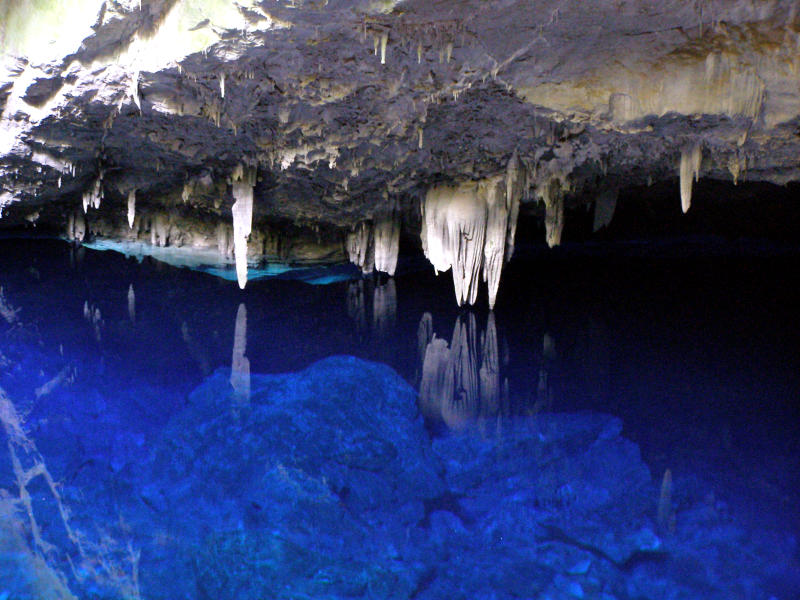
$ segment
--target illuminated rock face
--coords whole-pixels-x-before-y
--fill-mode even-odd
[[[0,6],[0,228],[32,228],[29,216],[38,211],[37,227],[64,230],[71,239],[95,235],[99,224],[126,220],[132,232],[154,219],[147,212],[169,213],[168,222],[229,223],[219,230],[221,253],[235,258],[241,286],[246,280],[247,263],[277,252],[250,234],[276,224],[321,230],[320,243],[337,246],[336,259],[349,255],[363,271],[394,272],[401,224],[416,226],[422,204],[436,227],[452,217],[454,230],[426,248],[436,269],[455,268],[458,302],[474,302],[478,279],[486,280],[490,305],[495,302],[502,264],[511,256],[520,202],[543,220],[547,245],[559,244],[565,224],[565,207],[597,202],[597,228],[614,214],[607,191],[679,177],[681,207],[689,210],[693,179],[784,183],[800,179],[800,11],[795,0],[688,3],[684,2],[543,0],[533,8],[498,1],[264,2],[253,0],[147,0],[36,2],[5,0]],[[153,242],[170,245],[186,236],[173,229]],[[444,189],[458,190],[459,202],[449,204],[437,195]],[[472,232],[484,241],[443,246]],[[259,179],[236,178],[238,165],[247,165]],[[83,225],[76,221],[75,208],[84,212]]]

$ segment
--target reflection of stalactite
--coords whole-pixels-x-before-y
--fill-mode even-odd
[[[367,328],[366,310],[363,279],[355,281],[351,281],[348,286],[347,297],[347,312],[349,317],[355,324],[356,331],[360,334],[366,333]]]
[[[447,342],[443,339],[437,338],[434,334],[426,349],[423,361],[422,372],[419,393],[420,408],[427,417],[442,419],[442,407],[452,404],[454,387],[453,362]]]
[[[456,320],[450,345],[434,334],[431,315],[427,312],[421,320],[418,329],[418,345],[421,356],[420,401],[422,411],[429,418],[442,420],[451,429],[463,429],[477,420],[493,419],[509,412],[507,379],[501,384],[500,348],[494,314],[489,313],[485,332],[479,336],[474,313],[461,314]]]
[[[425,360],[426,350],[434,335],[433,328],[433,321],[431,313],[427,312],[423,314],[418,326],[417,335],[417,341],[416,364],[419,365],[415,378],[416,383],[420,382],[422,375],[422,368]]]
[[[207,375],[210,371],[210,362],[200,340],[194,338],[187,322],[183,321],[181,325],[181,335],[183,340],[186,345],[188,353],[197,364],[201,372]]]
[[[454,367],[454,378],[455,390],[452,404],[442,407],[442,414],[445,421],[451,428],[462,428],[477,417],[479,400],[477,341],[475,317],[473,313],[459,316],[455,325],[451,345],[451,351]]]
[[[480,395],[484,414],[496,414],[500,404],[500,366],[497,333],[494,314],[492,311],[488,317],[486,330],[482,338],[481,366],[479,371],[480,387]]]
[[[373,337],[377,340],[388,337],[395,329],[397,318],[397,298],[396,283],[393,278],[387,278],[383,284],[379,285],[378,278],[370,278],[350,282],[347,289],[346,307],[348,316],[352,321],[356,332],[362,341],[367,337]],[[370,298],[372,302],[371,319],[368,317],[370,309],[368,305]]]
[[[83,311],[83,315],[85,320],[92,325],[96,340],[99,344],[102,340],[101,329],[105,324],[102,318],[102,315],[99,307],[94,305],[90,306],[88,300],[84,302]]]
[[[542,351],[542,360],[540,365],[538,382],[537,387],[537,399],[534,408],[534,412],[548,411],[552,410],[554,397],[551,379],[551,375],[552,367],[556,359],[555,343],[552,337],[547,333],[543,334]]]
[[[393,278],[389,278],[384,284],[375,287],[373,295],[373,331],[380,337],[385,337],[395,328],[396,322],[397,303],[395,282]]]
[[[249,360],[245,355],[247,343],[247,313],[245,304],[241,303],[238,308],[236,317],[232,357],[230,382],[234,392],[234,400],[237,408],[241,408],[249,403],[250,395],[250,364]]]
[[[133,324],[136,320],[136,305],[135,292],[133,284],[130,284],[127,296],[127,302],[129,318]]]

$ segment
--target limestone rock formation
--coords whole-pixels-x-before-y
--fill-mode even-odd
[[[688,211],[693,178],[783,184],[800,179],[800,11],[795,0],[614,1],[543,0],[533,5],[517,1],[229,0],[77,0],[68,3],[1,0],[0,13],[0,229],[58,232],[73,241],[120,241],[152,223],[162,230],[145,243],[192,248],[193,230],[219,229],[218,243],[204,237],[197,247],[201,252],[213,247],[235,262],[240,286],[246,282],[248,265],[267,260],[276,252],[256,232],[281,230],[281,244],[297,247],[294,233],[315,231],[320,263],[350,257],[365,271],[393,272],[400,224],[415,237],[420,207],[424,204],[427,251],[437,271],[453,267],[459,303],[476,302],[479,280],[486,280],[490,305],[495,302],[502,264],[512,255],[518,211],[525,210],[544,221],[547,245],[559,244],[571,208],[592,203],[605,191],[680,177],[681,206]],[[83,227],[76,218],[76,208],[85,213]]]

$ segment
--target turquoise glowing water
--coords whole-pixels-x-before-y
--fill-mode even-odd
[[[322,287],[283,279],[249,281],[246,289],[204,273],[48,241],[2,240],[0,246],[0,404],[4,425],[0,456],[0,598],[68,597],[216,598],[795,598],[799,596],[800,402],[800,256],[703,244],[701,257],[683,243],[655,252],[645,245],[600,252],[597,247],[521,252],[505,271],[495,313],[455,308],[449,274],[436,278],[423,260],[402,262],[396,279],[335,281]],[[344,276],[315,271],[314,279]]]

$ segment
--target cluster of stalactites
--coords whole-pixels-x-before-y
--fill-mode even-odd
[[[680,184],[681,206],[683,213],[687,212],[691,205],[693,181],[698,181],[702,158],[702,150],[698,143],[683,150],[681,155],[680,166]]]
[[[350,261],[361,269],[362,273],[367,274],[371,273],[375,270],[383,272],[393,277],[395,272],[399,253],[400,215],[396,205],[392,205],[388,210],[382,211],[376,215],[372,221],[365,221],[358,224],[348,234],[346,240],[346,248]]]
[[[103,171],[100,172],[97,178],[88,189],[84,192],[82,198],[83,210],[85,214],[90,206],[95,209],[99,209],[103,196]]]
[[[476,182],[468,182],[455,186],[436,186],[429,189],[422,207],[422,227],[421,236],[423,251],[437,273],[452,268],[456,298],[459,305],[476,303],[480,276],[487,283],[489,307],[494,306],[504,263],[508,261],[512,253],[520,200],[522,193],[519,163],[515,153],[504,176],[497,176]]]
[[[248,269],[247,260],[247,241],[252,229],[253,201],[253,191],[256,181],[256,168],[239,164],[231,175],[232,193],[235,201],[232,207],[234,252],[238,283],[240,288],[244,289],[247,282]]]

